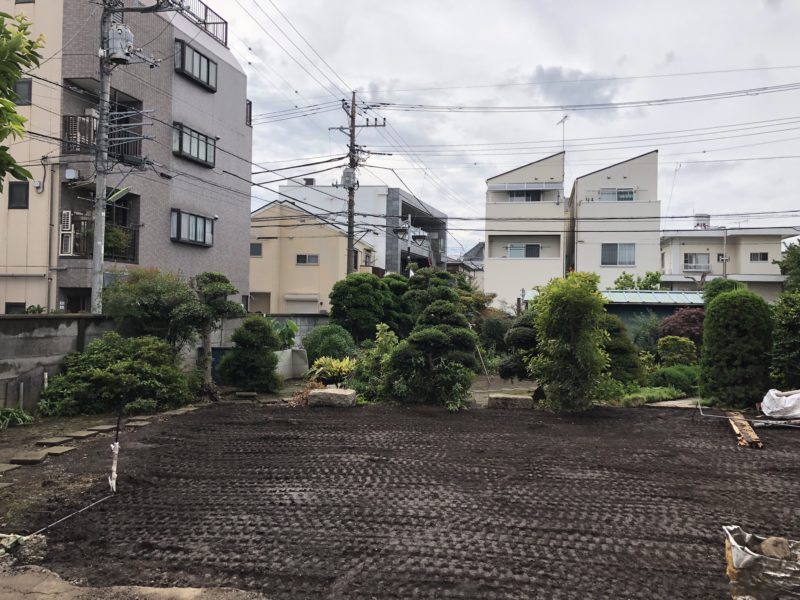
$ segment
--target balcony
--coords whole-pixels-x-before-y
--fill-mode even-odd
[[[106,227],[104,259],[108,261],[131,263],[137,263],[137,251],[138,231],[128,227],[107,223]],[[71,256],[78,258],[91,258],[93,254],[93,222],[87,219],[74,222],[74,235]]]
[[[228,23],[204,3],[200,0],[183,0],[183,4],[186,8],[182,13],[186,18],[205,31],[212,37],[227,47]]]
[[[683,272],[688,272],[711,273],[711,267],[710,263],[684,263],[683,268]]]
[[[65,115],[62,119],[62,153],[67,154],[92,154],[96,153],[98,120],[95,116]],[[109,158],[128,164],[142,164],[142,139],[129,139],[137,137],[130,126],[120,126],[117,131],[111,130],[109,137]],[[117,123],[120,119],[111,114],[111,124]]]

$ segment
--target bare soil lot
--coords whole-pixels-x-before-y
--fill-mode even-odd
[[[691,410],[597,409],[578,416],[559,417],[542,413],[478,410],[452,415],[433,407],[363,407],[351,410],[267,408],[247,405],[218,405],[149,426],[121,445],[119,495],[51,530],[42,564],[70,579],[95,585],[224,586],[261,592],[267,598],[631,598],[707,599],[728,597],[721,525],[736,524],[757,532],[800,538],[800,431],[760,430],[765,450],[739,449],[725,421],[701,418]],[[106,439],[86,445],[87,459],[64,465],[68,474],[96,473],[99,483],[76,496],[59,495],[14,523],[17,531],[32,531],[107,493],[101,478],[109,463]]]

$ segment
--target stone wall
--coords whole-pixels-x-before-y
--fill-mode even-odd
[[[63,358],[69,353],[83,350],[87,344],[113,329],[113,323],[105,317],[88,315],[1,315],[0,320],[0,407],[22,407],[30,411],[36,407],[47,374],[48,378],[60,371]]]

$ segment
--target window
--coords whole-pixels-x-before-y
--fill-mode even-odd
[[[171,212],[170,236],[173,241],[190,244],[206,246],[208,247],[213,246],[214,226],[215,219],[199,215],[188,213],[174,208]]]
[[[684,253],[684,271],[691,271],[710,272],[710,255],[707,253]]]
[[[536,202],[541,201],[541,190],[513,190],[509,192],[509,202],[517,203],[528,202]]]
[[[524,244],[520,243],[518,244],[509,244],[507,258],[540,258],[540,244]]]
[[[29,185],[27,181],[22,182],[9,182],[8,187],[9,191],[8,208],[11,209],[29,209]]]
[[[716,257],[716,261],[717,263],[721,263],[725,262],[725,255],[722,253],[717,253]]]
[[[768,252],[750,252],[750,262],[768,262]]]
[[[246,125],[252,127],[252,100],[246,100],[245,121]]]
[[[250,257],[262,257],[262,243],[258,243],[250,243]]]
[[[207,88],[214,93],[217,88],[217,63],[216,63],[181,40],[175,40],[175,70]]]
[[[313,254],[297,254],[296,257],[296,265],[319,265],[319,255]]]
[[[20,79],[15,82],[13,86],[14,101],[18,105],[30,105],[32,101],[32,79]]]
[[[15,4],[19,4],[34,3],[34,0],[15,0]]]
[[[26,314],[26,304],[23,302],[5,302],[5,314]]]
[[[364,266],[372,266],[373,264],[373,260],[372,251],[368,250],[364,250]]]
[[[613,202],[634,201],[634,192],[633,188],[601,188],[599,191],[599,200],[603,201]]]
[[[174,154],[213,168],[215,164],[215,157],[216,139],[191,129],[185,126],[181,123],[174,123],[173,128],[173,138],[172,149]]]
[[[631,266],[635,265],[635,244],[629,243],[603,243],[601,246],[601,265],[606,266]]]

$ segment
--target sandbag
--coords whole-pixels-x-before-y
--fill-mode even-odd
[[[800,390],[788,392],[784,392],[774,389],[770,389],[765,396],[762,402],[761,407],[762,412],[767,416],[772,417],[779,417],[785,419],[800,419]]]

